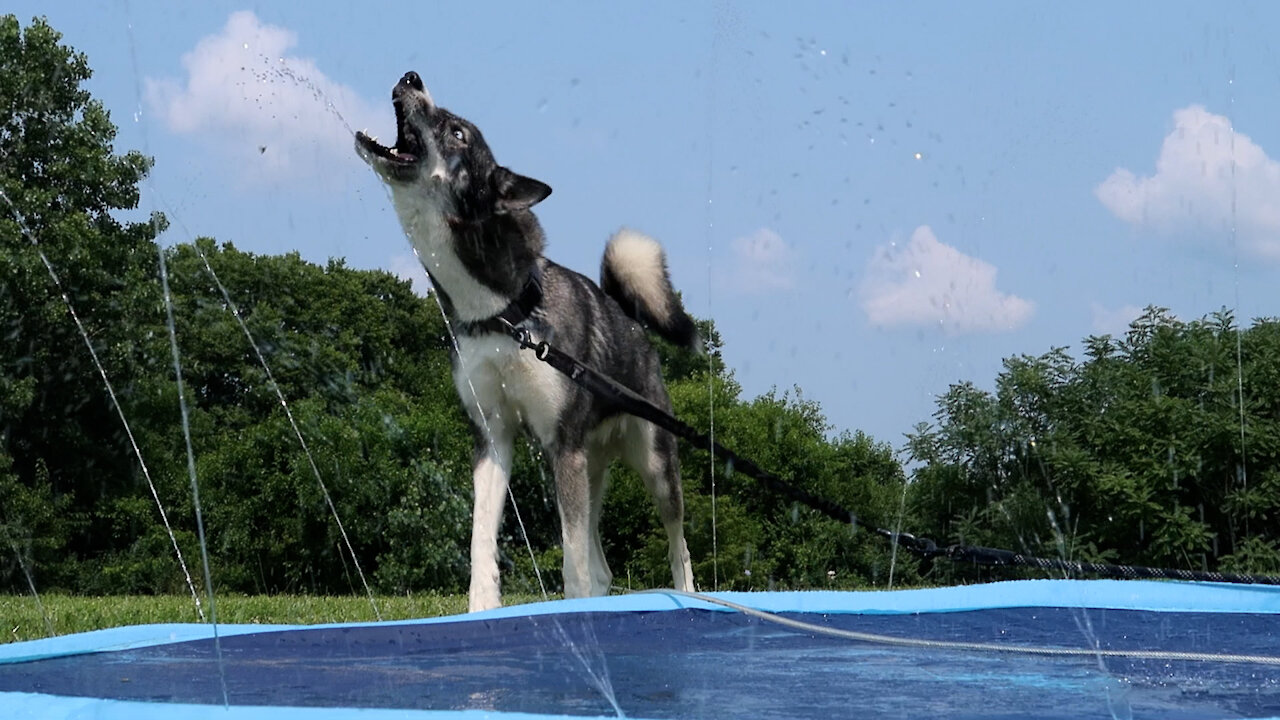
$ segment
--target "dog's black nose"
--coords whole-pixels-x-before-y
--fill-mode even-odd
[[[419,75],[414,71],[409,71],[404,75],[400,81],[401,84],[407,85],[418,91],[424,91],[425,87],[423,82]]]

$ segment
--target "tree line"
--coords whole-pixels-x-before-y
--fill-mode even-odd
[[[176,339],[214,583],[220,591],[338,593],[358,591],[362,573],[379,593],[464,589],[469,538],[471,435],[449,376],[449,336],[436,306],[389,273],[250,253],[208,238],[163,248],[164,216],[128,220],[152,161],[136,152],[115,153],[109,113],[82,88],[91,68],[47,23],[0,20],[0,593],[53,589],[81,593],[185,592],[175,541],[200,583],[193,497],[170,337]],[[719,335],[705,322],[709,359],[662,345],[663,367],[678,417],[705,429],[714,405],[717,439],[803,488],[854,509],[865,521],[951,542],[976,543],[1073,558],[1262,572],[1280,570],[1280,431],[1280,322],[1263,318],[1242,329],[1226,311],[1185,323],[1153,307],[1122,338],[1088,337],[1078,359],[1064,349],[1008,359],[991,392],[961,382],[941,396],[935,416],[908,437],[904,464],[891,446],[859,432],[834,432],[818,405],[797,388],[748,399],[721,360]],[[978,579],[982,571],[907,558],[862,528],[832,522],[766,492],[701,451],[683,448],[688,534],[698,586],[726,589],[861,587]],[[508,511],[502,546],[510,589],[537,590],[532,553],[550,589],[559,583],[559,531],[548,467],[534,444],[517,447],[512,487],[528,539]],[[669,584],[664,535],[640,481],[617,467],[606,504],[606,550],[617,584],[645,587]],[[158,279],[162,261],[171,287],[166,299]],[[159,515],[157,497],[174,531],[172,541]]]

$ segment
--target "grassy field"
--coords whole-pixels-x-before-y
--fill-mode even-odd
[[[190,596],[108,596],[98,597],[41,595],[39,606],[31,596],[0,595],[0,643],[5,643],[128,625],[200,621]],[[219,623],[306,624],[371,621],[376,619],[368,598],[360,596],[261,596],[228,595],[215,598]],[[467,611],[466,595],[427,595],[374,597],[383,620],[407,619],[455,614]],[[504,595],[504,603],[510,605],[538,601],[538,596]]]

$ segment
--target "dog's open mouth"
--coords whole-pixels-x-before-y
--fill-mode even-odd
[[[357,131],[356,138],[362,147],[372,155],[393,163],[408,165],[417,161],[422,154],[423,144],[418,133],[407,120],[401,99],[397,97],[393,102],[396,118],[397,133],[394,145],[386,146],[379,143],[376,137],[371,136],[362,131]]]

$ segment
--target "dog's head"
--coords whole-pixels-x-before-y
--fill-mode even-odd
[[[396,120],[396,138],[393,145],[385,146],[363,132],[356,132],[355,150],[393,190],[425,193],[438,201],[444,201],[449,213],[461,221],[481,221],[494,215],[528,209],[549,195],[552,188],[538,180],[520,175],[497,164],[481,133],[471,122],[435,105],[417,72],[409,71],[393,88],[392,99]]]

